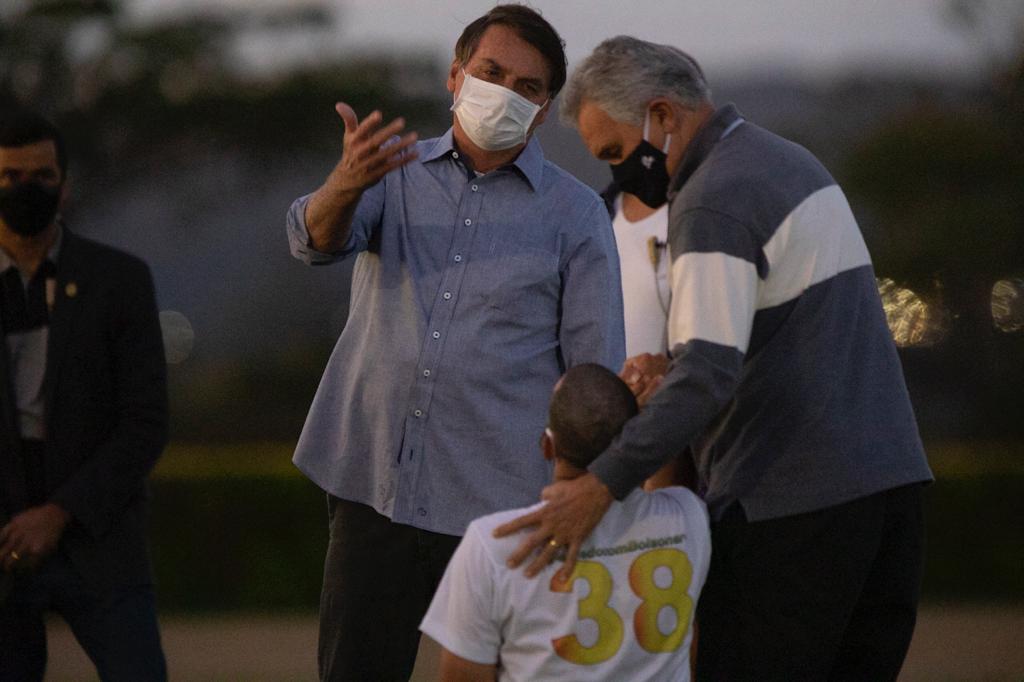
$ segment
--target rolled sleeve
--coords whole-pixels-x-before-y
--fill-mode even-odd
[[[312,245],[305,217],[306,209],[313,193],[297,198],[291,205],[286,215],[286,230],[291,254],[300,261],[310,265],[321,265],[333,263],[366,249],[381,220],[385,193],[385,180],[364,191],[354,214],[348,238],[342,248],[336,252],[327,253],[316,250]]]

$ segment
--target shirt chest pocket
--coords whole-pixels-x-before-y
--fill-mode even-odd
[[[515,315],[556,315],[561,282],[557,257],[546,250],[519,244],[504,244],[498,252],[478,260],[475,275],[478,290],[486,307]]]

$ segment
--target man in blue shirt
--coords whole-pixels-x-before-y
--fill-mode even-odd
[[[471,518],[532,502],[551,476],[550,467],[535,457],[536,435],[544,427],[547,392],[566,368],[591,361],[619,370],[624,348],[618,264],[611,228],[603,203],[595,193],[546,160],[531,132],[543,121],[566,77],[563,44],[555,30],[534,11],[519,5],[498,6],[468,26],[457,43],[446,85],[454,97],[454,126],[440,138],[417,142],[414,132],[400,137],[402,119],[383,125],[379,111],[359,122],[347,104],[336,105],[345,126],[343,157],[319,190],[293,203],[286,224],[293,255],[310,264],[328,263],[356,254],[349,319],[327,367],[297,447],[295,464],[329,494],[331,533],[322,592],[319,658],[322,679],[407,679],[415,660],[419,624],[448,560]]]

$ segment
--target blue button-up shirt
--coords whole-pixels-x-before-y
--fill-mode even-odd
[[[308,196],[295,200],[287,216],[287,230],[293,256],[312,264],[328,263],[358,253],[353,275],[349,319],[326,368],[297,447],[293,462],[312,480],[332,495],[370,505],[396,522],[460,536],[471,519],[502,509],[533,504],[552,475],[538,448],[552,386],[567,367],[593,361],[618,371],[624,355],[621,289],[614,237],[605,207],[596,193],[544,158],[538,142],[532,138],[513,164],[479,176],[464,165],[449,130],[443,137],[417,143],[419,159],[391,173],[361,196],[347,244],[336,254],[317,253],[310,245],[304,217]]]

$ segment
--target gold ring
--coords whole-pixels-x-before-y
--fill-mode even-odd
[[[19,561],[21,557],[20,556],[16,551],[11,551],[10,553],[10,557],[15,561]]]
[[[549,540],[548,545],[551,547],[558,547],[560,543],[553,539]]]

